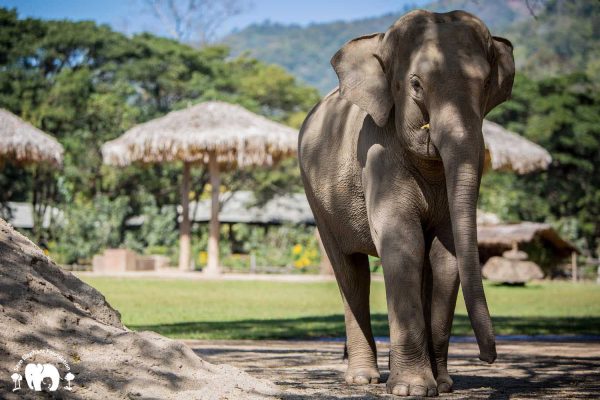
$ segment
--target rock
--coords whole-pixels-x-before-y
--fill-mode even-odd
[[[61,269],[42,253],[37,246],[0,219],[0,399],[40,398],[27,384],[24,369],[29,362],[53,364],[59,370],[61,381],[57,391],[47,393],[43,398],[86,399],[255,399],[275,397],[278,392],[274,384],[255,378],[236,368],[224,365],[214,365],[204,361],[185,345],[151,332],[132,332],[121,324],[120,314],[107,303],[103,295],[70,273]],[[22,375],[19,391],[12,391],[18,381],[11,378],[16,373]],[[68,364],[74,380],[67,382],[64,378],[68,370],[64,364]],[[24,355],[26,359],[19,367],[19,362]],[[67,388],[69,382],[72,387],[71,392]]]

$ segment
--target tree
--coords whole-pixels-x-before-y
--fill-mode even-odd
[[[168,0],[143,0],[147,11],[160,22],[170,36],[182,42],[190,42],[205,45],[213,41],[218,30],[226,20],[243,12],[245,4],[240,0],[188,0],[184,1]]]
[[[554,159],[547,172],[522,177],[508,178],[493,177],[495,185],[490,181],[482,183],[483,203],[490,205],[492,200],[504,204],[504,212],[519,219],[534,220],[547,220],[564,229],[566,235],[593,254],[600,250],[600,180],[600,98],[598,84],[582,73],[534,81],[522,75],[517,76],[513,90],[513,98],[490,113],[489,118],[514,130],[546,148]]]
[[[130,166],[119,170],[102,165],[101,144],[115,138],[134,125],[201,101],[217,99],[240,104],[256,112],[279,121],[297,124],[318,99],[317,91],[301,84],[283,70],[246,57],[231,59],[227,47],[209,46],[197,49],[170,39],[147,34],[136,35],[130,38],[107,27],[88,22],[48,21],[18,18],[16,12],[0,8],[0,105],[57,137],[65,149],[64,169],[53,173],[6,164],[0,176],[0,202],[36,200],[40,204],[57,206],[76,227],[56,226],[40,234],[40,239],[55,244],[64,260],[86,259],[103,246],[121,244],[124,239],[125,219],[148,212],[150,202],[160,211],[164,205],[177,204],[181,177],[181,165]],[[268,197],[285,187],[300,188],[295,167],[287,164],[268,185],[262,182],[265,170],[248,171],[243,177],[233,173],[223,178],[233,186],[262,192],[261,198]],[[200,169],[194,169],[190,198],[199,199],[206,182],[206,174]],[[111,229],[110,237],[101,237],[89,232],[96,223]],[[153,224],[157,234],[167,225]],[[110,218],[102,213],[112,211],[118,218]],[[90,245],[78,242],[77,237],[89,240]],[[36,193],[30,191],[35,179]],[[157,245],[150,240],[142,245]]]

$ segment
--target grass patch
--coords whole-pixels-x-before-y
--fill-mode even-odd
[[[202,281],[96,278],[84,277],[85,281],[102,292],[113,307],[120,310],[124,324],[135,330],[151,330],[173,338],[218,339],[272,339],[338,337],[344,336],[344,319],[340,295],[335,282],[300,283],[235,281]],[[566,282],[543,282],[521,287],[486,285],[486,291],[497,334],[600,334],[600,287],[592,284],[573,284]],[[388,336],[387,315],[383,282],[373,282],[371,298],[373,328],[375,336]],[[471,335],[472,333],[462,297],[459,295],[452,335]]]

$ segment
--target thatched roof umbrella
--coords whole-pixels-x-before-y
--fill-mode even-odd
[[[513,243],[521,244],[528,243],[538,238],[552,246],[559,255],[563,256],[567,256],[573,252],[580,252],[576,246],[563,238],[555,231],[551,225],[546,223],[526,222],[511,224],[497,224],[485,226],[479,225],[477,231],[478,241],[479,247],[492,247],[500,249],[510,249]]]
[[[51,136],[23,120],[9,111],[0,108],[0,160],[9,159],[18,163],[27,164],[32,164],[43,163],[59,167],[62,163],[64,150],[58,141]]]
[[[509,131],[497,124],[490,121],[483,120],[483,133],[486,150],[485,160],[486,162],[486,167],[490,167],[495,170],[504,170],[513,171],[519,174],[525,174],[542,169],[546,169],[552,160],[550,154],[542,147],[534,143],[519,135]]]
[[[240,106],[218,101],[209,101],[178,111],[172,112],[160,118],[135,126],[117,139],[106,143],[102,148],[104,163],[122,166],[135,162],[150,163],[180,161],[184,162],[182,192],[182,222],[180,226],[180,252],[179,269],[187,269],[189,264],[190,250],[189,191],[189,173],[191,164],[208,164],[212,189],[211,200],[211,219],[209,233],[208,260],[207,273],[219,273],[218,239],[219,233],[218,208],[220,180],[220,170],[255,165],[272,165],[282,158],[295,154],[297,146],[297,131],[253,113]]]

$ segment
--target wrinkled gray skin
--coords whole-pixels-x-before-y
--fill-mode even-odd
[[[402,17],[387,32],[360,37],[349,42],[331,59],[341,85],[321,101],[309,114],[301,130],[299,146],[300,165],[306,192],[328,255],[332,263],[344,302],[349,362],[345,378],[348,383],[363,384],[378,382],[380,375],[377,367],[375,345],[371,330],[369,304],[370,278],[367,255],[380,256],[383,266],[388,306],[391,346],[387,391],[397,395],[431,396],[452,390],[452,381],[447,370],[448,343],[460,280],[469,315],[480,349],[480,359],[492,363],[496,357],[494,333],[482,285],[476,238],[476,207],[484,158],[482,120],[485,114],[509,97],[514,75],[512,45],[505,39],[492,37],[484,24],[473,15],[459,11],[441,14],[416,10]],[[431,129],[421,129],[428,122]]]

